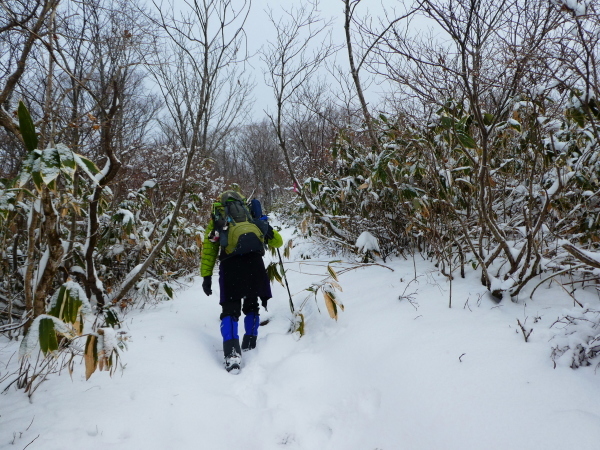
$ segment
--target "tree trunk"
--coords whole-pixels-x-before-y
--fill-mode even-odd
[[[46,312],[46,299],[52,289],[52,285],[57,271],[62,261],[64,251],[58,225],[58,216],[56,211],[52,202],[52,194],[48,188],[44,186],[41,193],[41,202],[44,215],[41,230],[46,239],[46,252],[48,255],[44,265],[44,255],[37,270],[42,272],[38,274],[38,280],[34,280],[35,287],[33,297],[33,319]]]

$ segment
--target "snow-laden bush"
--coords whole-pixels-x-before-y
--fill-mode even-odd
[[[74,281],[69,280],[56,291],[46,308],[46,313],[35,317],[21,343],[19,353],[21,367],[15,382],[31,396],[48,375],[66,367],[73,372],[74,358],[78,356],[82,357],[85,364],[86,380],[98,369],[109,371],[112,375],[120,358],[119,349],[124,349],[128,333],[112,328],[120,326],[114,310],[107,310],[104,320],[106,327],[100,327],[83,288]],[[79,343],[84,340],[84,347]]]
[[[552,348],[551,358],[554,362],[555,366],[560,365],[568,366],[574,369],[581,367],[589,366],[593,364],[600,365],[600,310],[589,308],[572,310],[560,318],[551,326],[557,331],[552,340],[554,344]]]

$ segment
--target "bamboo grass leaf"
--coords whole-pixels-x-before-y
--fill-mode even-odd
[[[338,318],[337,309],[337,305],[334,300],[334,294],[331,292],[327,290],[323,290],[323,295],[326,307],[329,314],[331,318],[336,320],[336,322]]]
[[[96,369],[97,367],[98,361],[97,346],[98,340],[97,336],[93,335],[89,335],[86,342],[84,358],[85,363],[86,375],[86,380],[88,380]]]
[[[334,280],[339,282],[339,280],[337,274],[331,265],[328,265],[327,268],[327,270],[329,274]]]
[[[42,318],[39,323],[39,339],[40,347],[45,356],[48,352],[52,352],[58,350],[58,343],[55,329],[53,320],[49,318]]]
[[[36,134],[35,127],[32,120],[29,112],[27,108],[23,102],[19,101],[17,112],[19,123],[19,128],[25,144],[26,149],[30,152],[38,148],[38,138]]]

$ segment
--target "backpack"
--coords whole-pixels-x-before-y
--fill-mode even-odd
[[[265,248],[269,247],[268,246],[268,240],[274,237],[272,228],[268,222],[268,217],[263,214],[262,207],[260,201],[256,199],[254,199],[249,202],[249,207],[253,223],[257,225],[263,233],[264,237]]]
[[[249,206],[251,214],[251,216],[255,219],[262,219],[260,220],[265,221],[267,220],[267,216],[263,214],[262,207],[260,201],[256,199],[254,199],[250,201]]]
[[[221,259],[236,255],[242,255],[255,252],[261,254],[261,256],[265,254],[265,237],[266,231],[262,225],[260,220],[253,219],[243,198],[240,194],[234,191],[225,191],[221,196],[219,202],[213,204],[213,213],[212,217],[215,225],[215,238],[220,242],[221,250]]]

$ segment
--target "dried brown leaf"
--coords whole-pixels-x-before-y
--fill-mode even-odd
[[[337,308],[336,303],[335,303],[333,294],[329,291],[323,290],[324,301],[327,308],[329,314],[331,318],[337,320]]]
[[[97,365],[97,344],[98,340],[97,336],[89,335],[86,344],[84,357],[86,373],[86,380],[88,380],[96,369]]]

